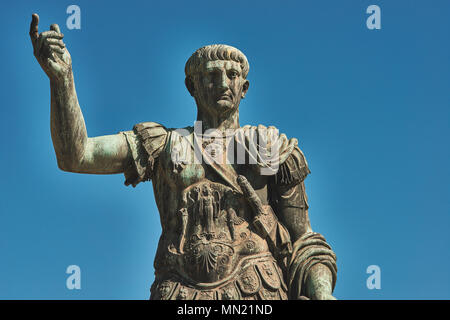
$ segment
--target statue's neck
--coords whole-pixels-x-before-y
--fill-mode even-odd
[[[203,111],[198,110],[197,117],[197,121],[201,121],[202,125],[203,132],[209,129],[215,129],[219,130],[223,132],[230,129],[237,129],[240,127],[239,122],[239,108],[230,113],[220,115],[216,115],[202,112]]]

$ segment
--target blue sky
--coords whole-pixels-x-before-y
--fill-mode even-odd
[[[338,257],[338,280],[334,295],[340,299],[450,299],[450,234],[449,171],[450,101],[450,1],[444,1],[250,1],[226,3],[206,1],[130,1],[19,1],[2,3],[0,13],[2,36],[0,91],[0,129],[2,181],[0,185],[0,299],[147,299],[153,278],[153,261],[161,229],[150,182],[134,188],[123,186],[123,175],[79,175],[60,171],[57,167],[49,130],[50,98],[49,81],[33,57],[28,31],[31,13],[36,12],[41,16],[40,31],[47,30],[51,23],[59,23],[72,58],[77,91],[90,136],[109,134],[131,129],[136,122],[159,121],[167,127],[182,127],[193,123],[196,114],[194,102],[184,87],[184,64],[193,51],[206,44],[223,43],[239,47],[250,61],[250,89],[240,108],[241,124],[275,125],[289,137],[297,137],[312,171],[306,182],[313,230],[325,235]],[[365,9],[373,3],[381,7],[381,30],[367,30]],[[81,267],[81,290],[67,290],[65,268],[73,264]],[[66,9],[71,3],[81,7],[81,30],[68,30]],[[369,290],[366,286],[368,265],[378,265],[381,269],[381,290]]]

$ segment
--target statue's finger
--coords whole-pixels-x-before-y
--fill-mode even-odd
[[[50,26],[50,30],[57,32],[57,33],[61,33],[58,24],[53,24]]]
[[[56,45],[50,45],[50,49],[54,52],[61,54],[64,54],[64,50],[58,46]]]
[[[62,48],[65,48],[65,45],[62,40],[57,39],[53,38],[46,38],[45,40],[48,44],[52,45],[56,45]]]
[[[32,15],[32,21],[31,21],[29,34],[31,39],[33,43],[36,41],[39,36],[38,29],[39,20],[39,16],[35,13],[33,14]]]
[[[64,36],[64,34],[60,33],[57,32],[52,30],[53,31],[46,31],[41,33],[40,36],[43,39],[47,38],[51,38],[62,39]]]

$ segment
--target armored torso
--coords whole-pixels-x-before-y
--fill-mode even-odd
[[[163,231],[159,244],[155,264],[156,282],[152,292],[152,298],[163,299],[192,299],[194,294],[200,299],[240,298],[242,296],[255,296],[261,289],[261,272],[271,286],[266,296],[270,296],[269,291],[280,300],[279,290],[282,278],[265,239],[256,233],[250,225],[254,214],[243,195],[228,185],[216,171],[203,161],[195,164],[189,156],[189,152],[185,153],[195,143],[193,134],[188,137],[179,137],[176,132],[170,132],[167,138],[167,142],[160,154],[153,181],[157,204],[160,212]],[[236,170],[237,168],[227,165],[227,170]],[[180,287],[176,291],[171,292],[172,286]]]
[[[157,123],[143,123],[135,126],[134,132],[125,132],[134,161],[125,173],[127,179],[125,184],[137,185],[140,181],[153,180],[155,198],[160,215],[162,230],[155,259],[155,280],[151,289],[151,299],[287,299],[287,291],[281,266],[271,250],[275,246],[268,243],[267,234],[256,229],[254,224],[255,212],[236,183],[237,174],[244,175],[257,193],[263,204],[268,206],[269,178],[258,173],[258,166],[231,164],[214,165],[211,161],[194,161],[196,142],[202,152],[213,144],[199,142],[191,127],[185,136],[181,135],[175,130],[166,129]],[[274,227],[274,239],[281,239],[285,243],[289,242],[289,234],[280,227]],[[287,152],[284,161],[296,145],[296,141],[283,147]],[[222,152],[220,148],[207,153],[213,156]]]

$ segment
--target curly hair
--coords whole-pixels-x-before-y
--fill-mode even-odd
[[[186,63],[185,67],[185,71],[186,77],[193,76],[199,69],[203,62],[207,61],[220,60],[229,60],[234,61],[240,63],[242,71],[242,75],[245,80],[249,71],[249,64],[247,59],[245,55],[238,49],[231,46],[226,45],[222,44],[213,44],[197,49],[191,56]]]

